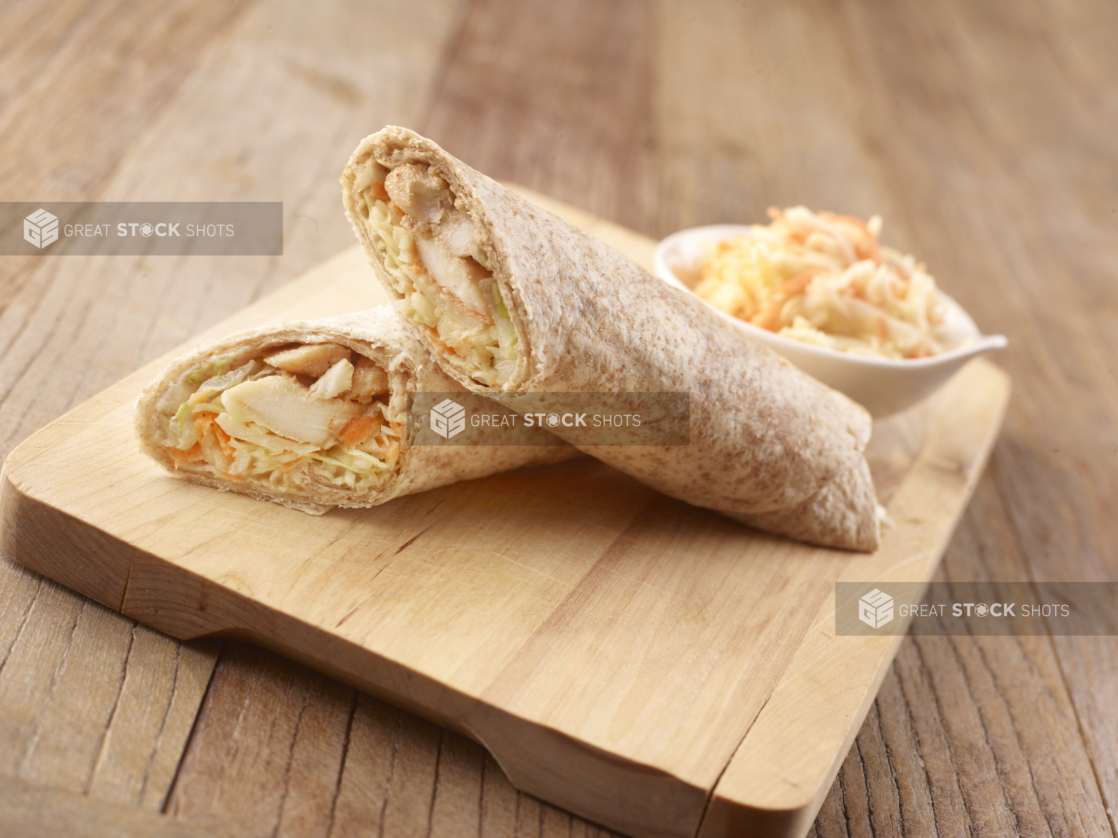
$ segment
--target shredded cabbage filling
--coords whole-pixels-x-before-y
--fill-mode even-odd
[[[337,344],[306,344],[268,350],[257,357],[207,364],[188,373],[161,401],[162,443],[176,469],[257,484],[281,493],[338,488],[360,496],[382,487],[391,473],[399,456],[402,425],[390,415],[386,372],[369,359]]]
[[[442,178],[422,164],[406,164],[390,171],[371,159],[357,172],[358,207],[387,271],[395,278],[401,298],[394,303],[398,313],[428,330],[436,345],[462,362],[476,381],[494,387],[510,379],[518,364],[517,333],[471,219],[457,206],[450,188]]]
[[[760,327],[799,341],[855,354],[901,359],[928,357],[952,347],[945,326],[946,306],[937,291],[935,280],[915,258],[879,244],[882,220],[876,215],[867,222],[848,216],[813,212],[800,206],[786,210],[770,209],[771,225],[754,225],[748,234],[723,241],[711,250],[701,264],[695,293],[717,308]]]

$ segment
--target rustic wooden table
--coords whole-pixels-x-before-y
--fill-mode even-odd
[[[1118,5],[1100,0],[749,3],[564,0],[431,0],[423,3],[169,2],[9,2],[0,5],[0,200],[277,200],[285,205],[283,257],[0,257],[0,453],[116,379],[354,242],[341,208],[336,178],[358,139],[389,122],[414,127],[485,173],[533,188],[654,237],[702,223],[763,220],[765,207],[797,204],[886,218],[885,241],[923,256],[943,286],[989,331],[1009,334],[1012,346],[998,358],[1016,384],[1004,433],[945,559],[942,578],[1103,580],[1118,569],[1118,405],[1115,358],[1118,354]],[[600,829],[516,791],[479,745],[279,657],[238,641],[178,643],[3,559],[0,563],[0,834],[121,835],[594,835]],[[908,637],[813,827],[815,835],[1114,835],[1118,788],[1118,643],[1112,638]]]

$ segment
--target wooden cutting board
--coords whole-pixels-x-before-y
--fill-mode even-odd
[[[131,431],[131,403],[143,386],[185,345],[109,388],[27,439],[5,460],[2,481],[3,550],[12,558],[123,613],[179,638],[219,635],[250,639],[476,739],[492,753],[517,787],[590,819],[635,836],[803,835],[816,815],[902,638],[835,636],[835,581],[927,581],[933,573],[997,435],[1010,390],[1006,375],[986,360],[973,362],[925,405],[876,425],[869,453],[876,484],[895,524],[873,556],[814,548],[749,530],[720,516],[670,499],[588,458],[446,487],[367,510],[335,510],[322,518],[185,483],[140,456]],[[197,341],[261,324],[360,310],[385,299],[356,247],[202,334]],[[598,235],[647,267],[654,242],[522,189],[526,197]]]

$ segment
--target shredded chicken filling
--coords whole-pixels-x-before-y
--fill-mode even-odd
[[[459,207],[446,181],[424,164],[410,163],[388,170],[371,159],[357,173],[358,208],[390,274],[395,278],[400,297],[395,306],[403,316],[428,329],[437,346],[463,366],[477,382],[496,387],[510,379],[517,365],[517,334],[473,222]]]
[[[253,483],[283,493],[336,487],[360,496],[383,486],[399,457],[402,424],[390,415],[388,377],[382,367],[366,357],[338,344],[305,344],[272,348],[256,357],[208,364],[189,373],[161,400],[162,442],[176,469]]]

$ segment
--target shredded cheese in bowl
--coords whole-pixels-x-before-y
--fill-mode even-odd
[[[929,357],[954,347],[945,324],[946,306],[930,273],[912,257],[879,244],[882,221],[878,215],[866,222],[854,217],[819,212],[799,206],[785,210],[769,209],[770,225],[753,225],[748,234],[721,241],[710,249],[701,263],[695,293],[716,308],[759,327],[802,342],[854,354],[880,358],[909,359]]]

